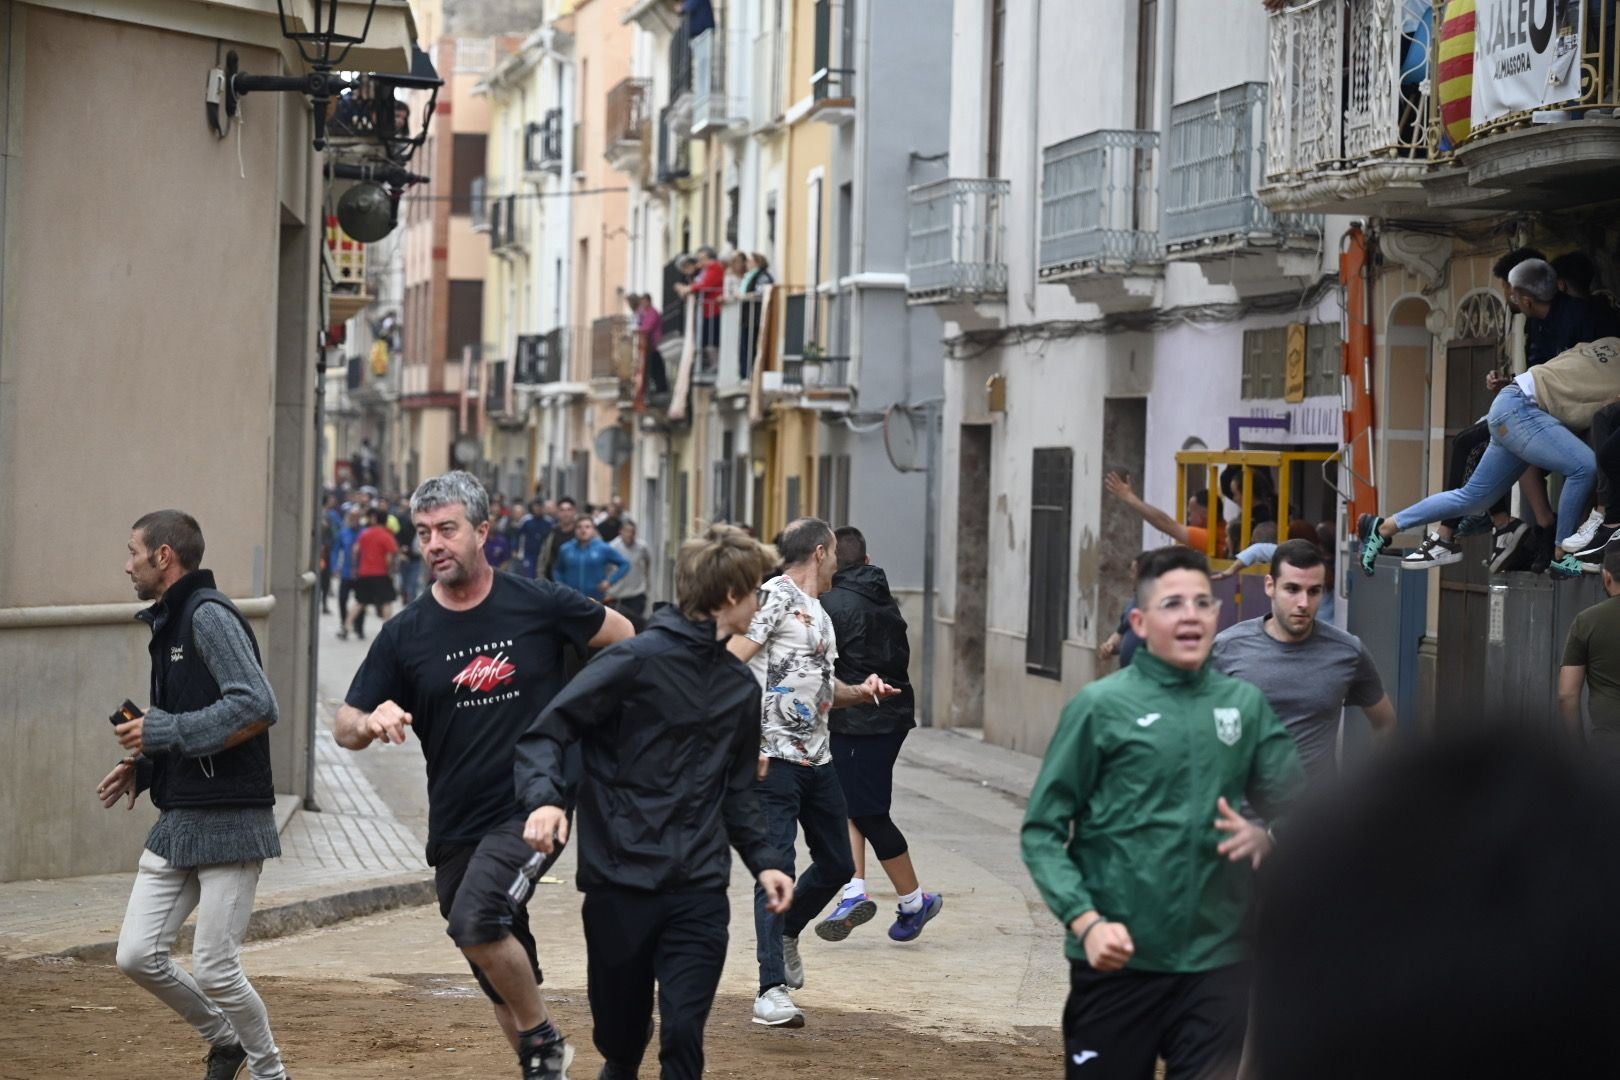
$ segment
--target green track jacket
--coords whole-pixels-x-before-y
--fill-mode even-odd
[[[1136,948],[1130,968],[1158,972],[1198,972],[1235,963],[1243,955],[1238,933],[1249,897],[1253,873],[1247,861],[1232,863],[1216,851],[1227,834],[1214,827],[1220,795],[1236,809],[1246,793],[1261,811],[1272,812],[1286,802],[1303,776],[1294,742],[1257,688],[1206,666],[1193,673],[1165,663],[1142,648],[1129,667],[1085,687],[1065,708],[1031,795],[1021,835],[1023,858],[1049,907],[1065,926],[1088,909],[1127,925]],[[1066,955],[1084,960],[1084,952],[1070,932]]]

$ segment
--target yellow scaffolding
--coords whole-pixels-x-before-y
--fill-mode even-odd
[[[1177,520],[1184,524],[1188,496],[1186,480],[1188,466],[1198,466],[1207,469],[1207,491],[1225,498],[1219,483],[1219,473],[1228,465],[1239,465],[1242,469],[1243,486],[1239,552],[1252,544],[1252,515],[1254,499],[1253,469],[1262,468],[1278,469],[1278,542],[1286,538],[1287,518],[1291,504],[1292,465],[1297,462],[1325,462],[1339,456],[1337,451],[1251,450],[1184,450],[1177,453]],[[1217,520],[1212,504],[1206,552],[1212,563],[1223,568],[1234,560],[1218,558],[1218,540],[1225,521]],[[1241,572],[1264,573],[1268,567],[1243,568]]]

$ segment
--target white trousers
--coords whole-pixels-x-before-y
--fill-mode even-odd
[[[262,862],[256,860],[183,869],[174,867],[150,850],[143,851],[118,942],[117,965],[121,971],[177,1012],[213,1046],[242,1045],[253,1080],[282,1080],[285,1074],[264,1003],[245,976],[240,963],[240,952],[253,908]],[[170,953],[180,927],[194,909],[197,913],[193,950],[193,971],[189,973],[174,962]]]

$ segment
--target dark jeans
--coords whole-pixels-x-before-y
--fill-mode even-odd
[[[1620,403],[1600,410],[1594,415],[1589,434],[1590,443],[1597,455],[1599,469],[1595,491],[1595,504],[1611,511],[1607,516],[1611,521],[1615,518],[1613,496],[1620,488],[1620,445],[1615,438],[1620,432]]]
[[[704,1066],[703,1032],[719,984],[728,945],[729,902],[725,892],[651,894],[627,890],[593,890],[586,893],[582,911],[588,954],[588,994],[593,1016],[595,1046],[609,1064],[634,1075],[641,1062],[650,1035],[654,982],[659,990],[660,1056],[663,1080],[700,1080]]]
[[[649,343],[645,346],[646,388],[648,392],[659,395],[668,395],[670,392],[664,359],[656,346]]]
[[[804,766],[772,759],[766,776],[756,787],[769,842],[787,856],[786,872],[794,873],[796,826],[802,826],[812,864],[797,878],[792,906],[784,916],[767,911],[764,890],[755,884],[755,921],[761,992],[786,982],[781,940],[784,936],[797,938],[851,877],[854,868],[847,827],[847,806],[833,766]]]
[[[1483,419],[1461,431],[1453,438],[1450,457],[1447,463],[1446,490],[1454,490],[1462,488],[1491,438],[1489,428]],[[1492,515],[1510,513],[1510,493],[1502,496],[1489,510]],[[1441,524],[1453,530],[1460,524],[1460,518],[1445,519]]]
[[[1110,973],[1097,972],[1083,961],[1071,959],[1071,989],[1062,1015],[1067,1076],[1073,1080],[1154,1080],[1156,1058],[1165,1058],[1168,1080],[1225,1080],[1236,1077],[1243,1045],[1248,1008],[1248,985],[1244,968],[1235,966],[1194,973],[1166,973],[1126,970]]]
[[[340,620],[346,620],[349,612],[349,603],[358,579],[350,578],[342,578],[339,583],[338,604],[338,613]],[[355,623],[356,633],[363,636],[365,632],[365,607],[361,604],[361,609]]]

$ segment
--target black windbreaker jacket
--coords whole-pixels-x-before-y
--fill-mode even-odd
[[[519,801],[530,812],[543,805],[577,805],[578,888],[615,888],[648,891],[725,891],[730,881],[729,839],[752,874],[787,867],[782,854],[769,845],[754,788],[760,743],[761,691],[752,673],[715,638],[715,623],[690,621],[671,606],[656,611],[644,633],[601,651],[558,695],[519,742],[514,772]],[[583,748],[583,777],[572,791],[564,770],[564,753],[577,740]]]
[[[880,703],[863,702],[829,713],[830,730],[844,735],[886,734],[915,726],[914,694],[907,675],[910,659],[907,625],[891,593],[883,570],[865,563],[837,572],[832,587],[818,598],[833,623],[837,644],[836,677],[845,684],[856,685],[875,672],[903,693]]]

